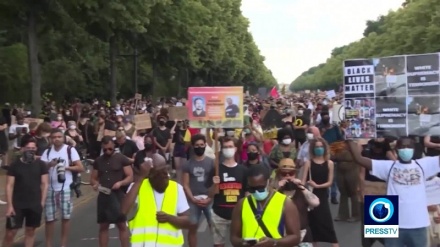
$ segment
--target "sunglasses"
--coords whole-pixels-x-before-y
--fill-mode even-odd
[[[105,152],[109,151],[113,151],[115,149],[111,148],[104,148],[103,151]]]
[[[255,187],[249,187],[248,190],[249,193],[255,193],[256,191],[260,192],[264,192],[266,190],[266,186],[259,186]]]
[[[284,177],[289,176],[294,176],[295,174],[295,172],[293,171],[289,172],[280,172],[280,175]]]

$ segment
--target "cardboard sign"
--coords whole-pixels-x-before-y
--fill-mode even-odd
[[[140,94],[136,93],[134,98],[136,99],[134,100],[141,100],[142,98],[142,94]]]
[[[188,119],[188,108],[184,106],[179,106],[181,107],[172,107],[168,108],[168,111],[169,119],[173,120],[176,119],[180,120],[184,120]]]
[[[24,123],[29,124],[32,122],[37,122],[35,123],[40,124],[44,122],[44,119],[34,118],[24,118]]]
[[[367,195],[386,195],[387,193],[387,186],[385,182],[377,182],[365,181],[364,184],[364,194]]]
[[[114,137],[116,133],[116,131],[108,130],[104,130],[104,136],[109,136]]]
[[[148,129],[152,128],[151,118],[149,114],[142,114],[138,115],[135,115],[134,117],[135,129],[138,130],[144,129]]]

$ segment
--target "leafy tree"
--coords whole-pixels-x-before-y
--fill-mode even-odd
[[[398,10],[379,17],[376,21],[368,21],[367,26],[364,32],[365,37],[358,41],[349,44],[341,48],[335,48],[332,52],[331,56],[325,63],[309,69],[294,80],[290,86],[291,90],[318,89],[324,90],[335,89],[343,82],[342,67],[343,61],[348,59],[380,57],[407,54],[412,54],[436,52],[440,52],[440,28],[438,24],[440,20],[440,6],[436,0],[410,0],[405,7]]]

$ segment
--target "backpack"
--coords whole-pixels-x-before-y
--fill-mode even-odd
[[[67,149],[68,159],[68,164],[70,165],[72,161],[71,156],[72,151],[71,151],[73,147],[69,145],[68,145]],[[50,146],[47,150],[47,160],[49,160],[49,156],[51,149],[51,148]]]

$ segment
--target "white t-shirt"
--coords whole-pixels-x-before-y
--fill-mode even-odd
[[[48,172],[49,174],[49,191],[59,191],[63,190],[68,191],[70,190],[70,184],[73,182],[72,177],[72,172],[66,170],[65,175],[66,179],[63,187],[63,183],[59,183],[57,177],[57,173],[55,168],[56,166],[50,168]],[[64,160],[64,166],[67,167],[69,166],[69,161],[68,153],[67,149],[68,145],[64,145],[59,151],[56,151],[52,144],[50,148],[49,158],[47,154],[48,150],[47,148],[41,156],[41,160],[45,162],[50,162],[51,160],[60,158]],[[71,158],[72,162],[79,161],[80,159],[79,155],[75,148],[71,148]]]
[[[402,164],[398,161],[378,160],[373,160],[371,175],[375,176],[380,179],[387,181],[387,195],[399,195],[399,228],[408,229],[422,228],[430,225],[429,215],[427,209],[427,202],[425,186],[425,181],[429,178],[434,176],[440,172],[440,167],[439,156],[434,157],[427,157],[413,161],[411,164]],[[392,171],[390,172],[392,166]]]
[[[25,128],[26,129],[26,133],[29,133],[29,125],[25,123],[21,125],[17,124],[12,124],[9,129],[9,134],[17,135],[17,131],[21,131]],[[13,146],[16,148],[20,148],[20,137],[13,139]]]
[[[183,213],[189,209],[189,205],[185,194],[183,188],[180,184],[177,184],[178,188],[178,194],[177,203],[176,214],[180,214]],[[160,193],[154,190],[153,189],[155,199],[156,207],[159,212],[162,207],[162,204],[164,196],[164,193]],[[127,193],[132,189],[133,183],[129,186]],[[138,198],[136,198],[136,203],[138,203]]]

